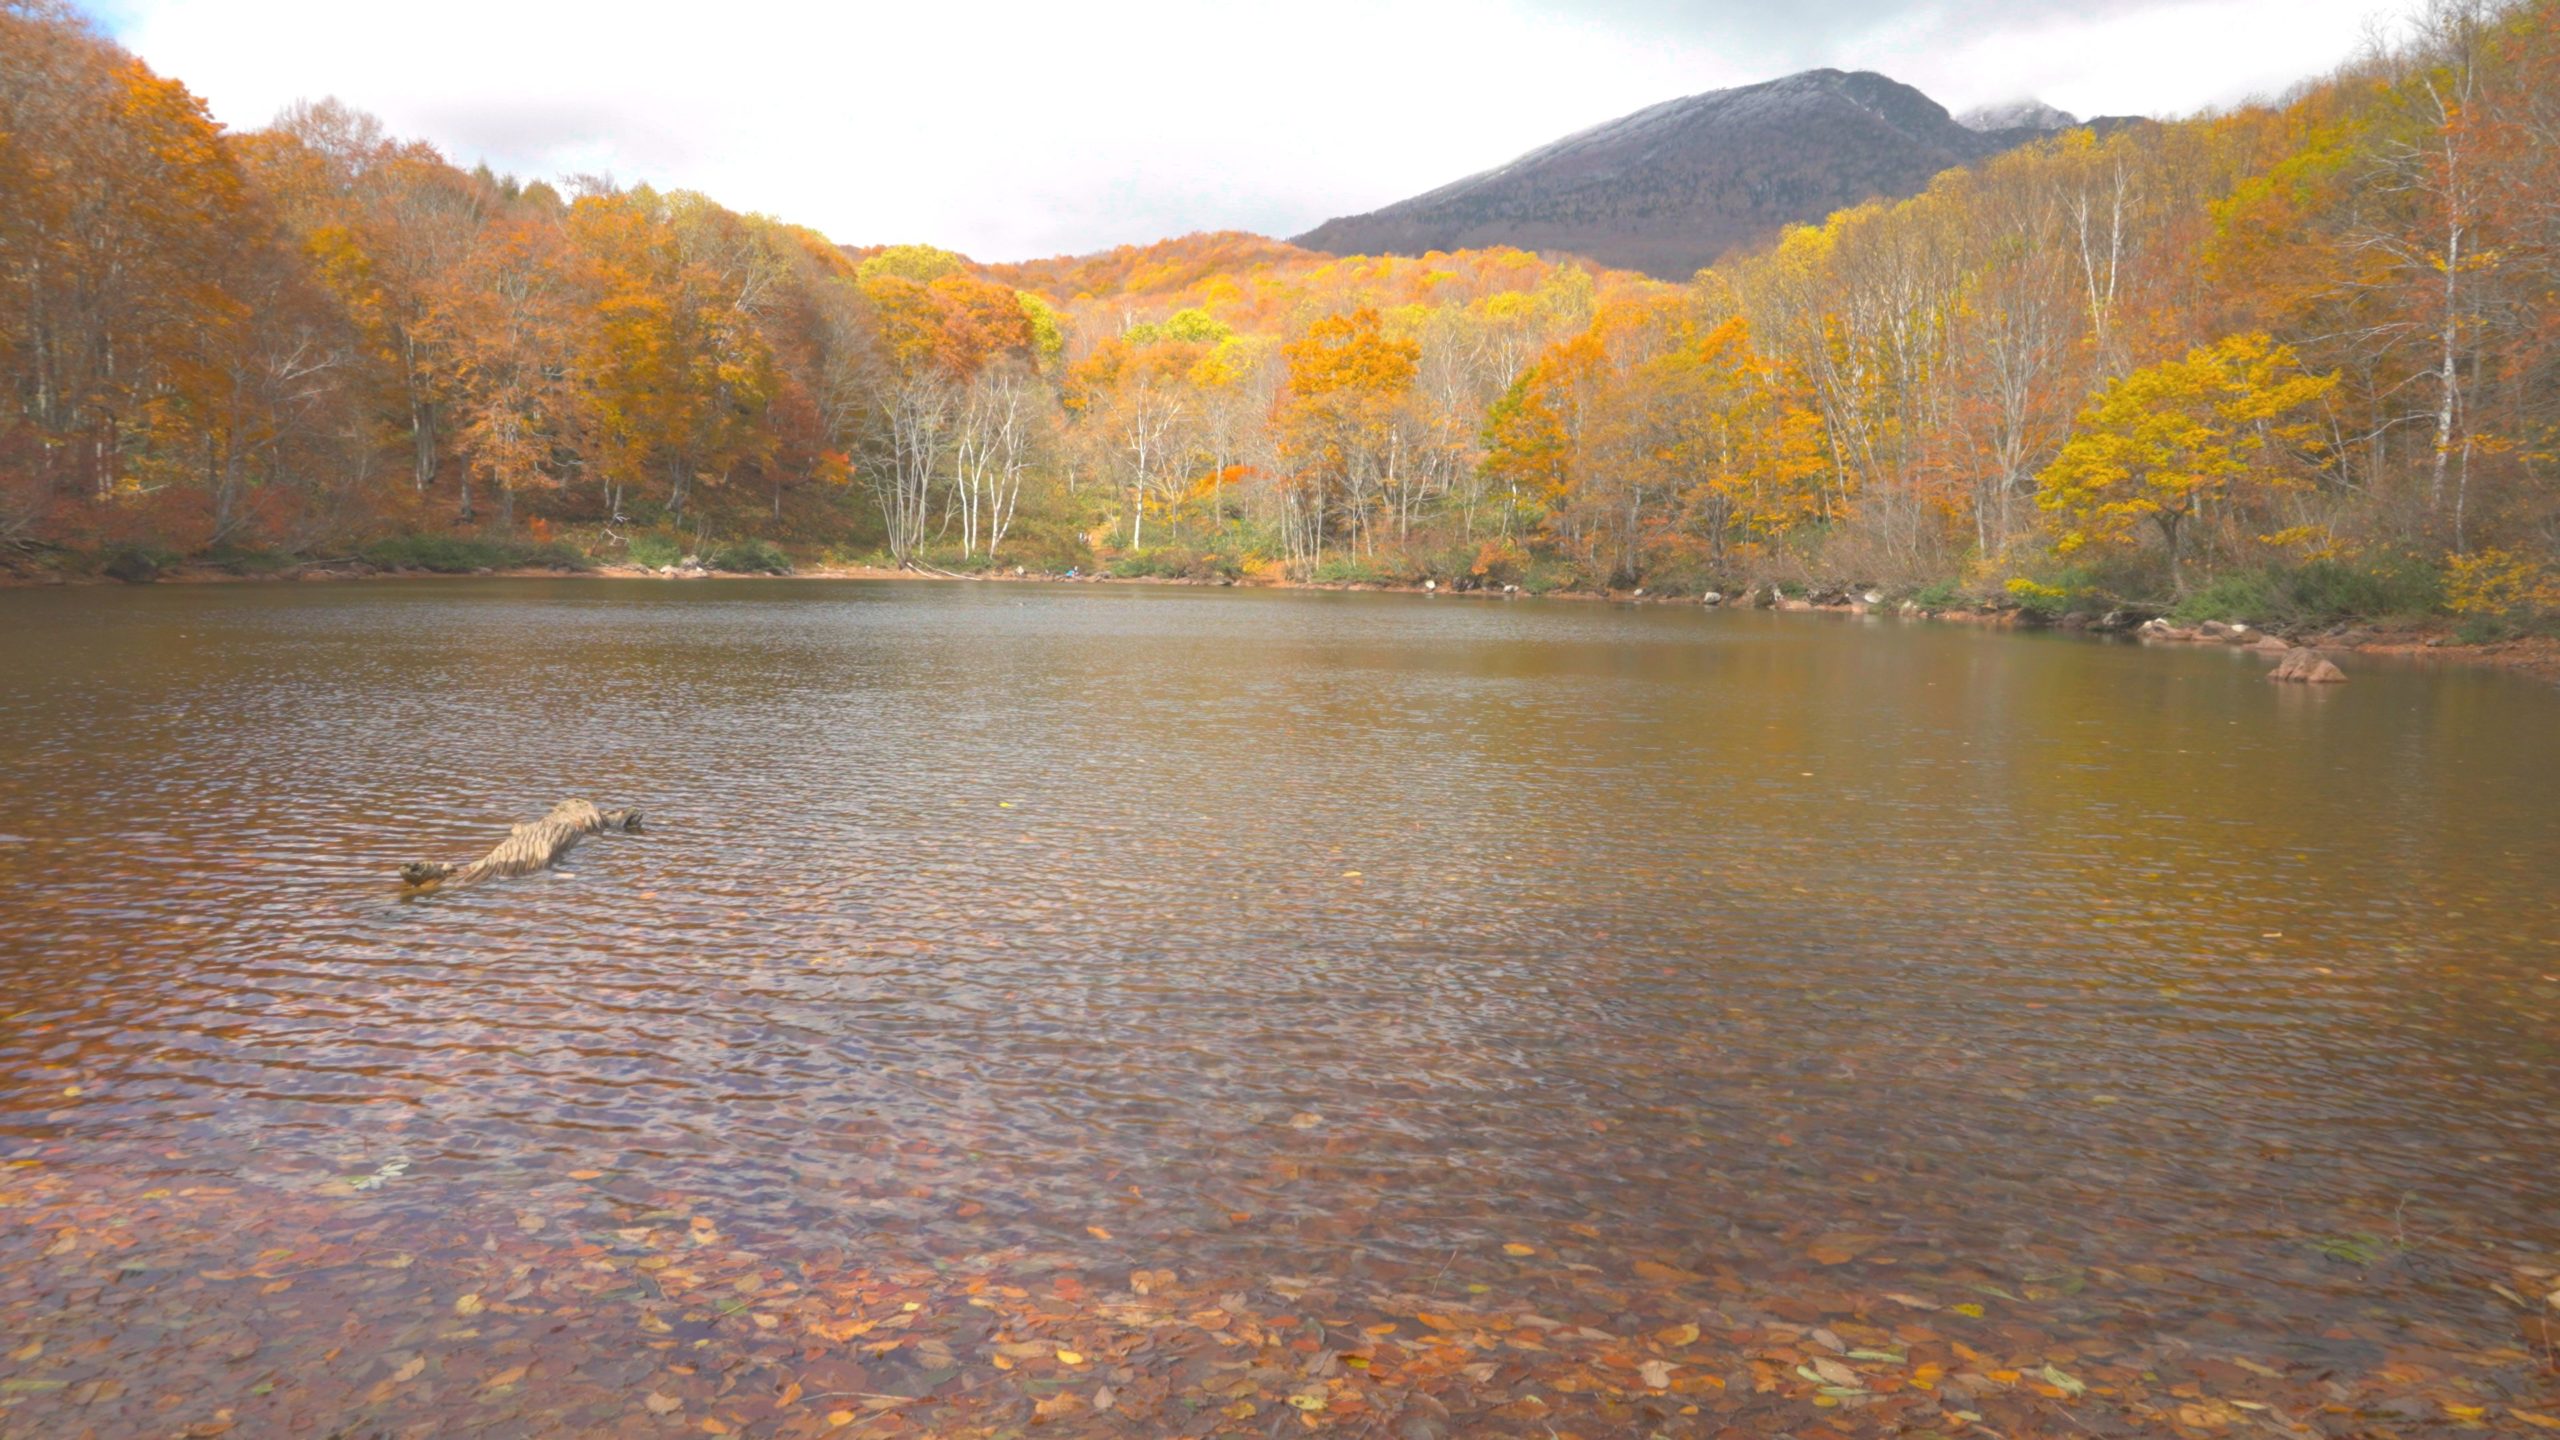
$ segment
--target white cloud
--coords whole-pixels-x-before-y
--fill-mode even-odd
[[[533,176],[604,170],[806,223],[850,244],[925,239],[994,260],[1084,250],[1211,227],[1287,234],[1440,184],[1578,128],[1667,97],[1743,82],[1811,61],[1886,70],[1957,106],[2033,93],[2080,111],[2178,111],[2274,88],[2336,63],[2356,38],[2353,0],[2132,0],[2096,19],[1968,21],[1956,0],[1906,6],[1899,21],[1835,21],[1815,40],[1690,20],[1664,27],[1615,5],[1564,0],[1302,0],[1284,7],[1197,0],[953,0],[944,4],[793,4],[783,0],[452,0],[436,6],[348,6],[341,0],[111,0],[113,30],[152,65],[204,94],[225,123],[254,128],[294,99],[332,93],[460,159]],[[2046,13],[2087,13],[2059,0]]]
[[[2078,7],[2055,7],[2052,14],[1991,29],[1968,29],[1941,11],[1918,33],[1871,32],[1844,49],[1846,63],[1896,74],[1957,110],[2030,95],[2083,116],[2134,114],[2173,116],[2281,94],[2295,84],[2331,69],[2357,52],[2372,25],[2409,12],[2415,0],[2164,0],[2094,15]]]

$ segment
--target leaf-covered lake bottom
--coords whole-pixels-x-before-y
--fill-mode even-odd
[[[2559,696],[2508,677],[2371,666],[2319,695],[2267,684],[2244,657],[1790,617],[1364,597],[989,587],[572,582],[0,595],[0,1435],[2304,1435],[2530,1434],[2560,1427]],[[589,841],[563,873],[403,902],[400,861],[464,858],[567,795],[644,808],[648,833]]]

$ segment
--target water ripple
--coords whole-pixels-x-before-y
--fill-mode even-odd
[[[2560,784],[2552,698],[2496,677],[2373,670],[2322,709],[2299,709],[2227,657],[1683,612],[1377,599],[913,587],[595,585],[0,597],[0,1159],[54,1145],[296,1185],[407,1155],[421,1215],[584,1167],[643,1172],[656,1192],[724,1194],[736,1228],[891,1224],[962,1257],[987,1237],[951,1221],[950,1195],[1050,1243],[1076,1245],[1105,1194],[1147,1197],[1110,1228],[1212,1270],[1270,1264],[1275,1232],[1312,1245],[1372,1211],[1361,1254],[1437,1255],[1522,1217],[1601,1225],[1630,1254],[1896,1217],[1953,1271],[2052,1247],[2091,1267],[2147,1266],[2288,1324],[2336,1304],[2300,1242],[2410,1222],[2514,1246],[2560,1246],[2547,1179],[2560,1165]],[[403,859],[469,856],[512,822],[570,794],[646,808],[649,833],[590,841],[560,873],[405,903],[386,880]],[[2454,1278],[2417,1279],[2411,1312],[2467,1324]]]

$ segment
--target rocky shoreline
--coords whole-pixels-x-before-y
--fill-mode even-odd
[[[2270,679],[2330,684],[2346,677],[2334,667],[2338,657],[2352,655],[2438,660],[2508,669],[2560,684],[2560,638],[2524,637],[2486,643],[2468,643],[2457,638],[2449,626],[2436,622],[2339,623],[2268,628],[2218,620],[2183,626],[2151,611],[2128,607],[2097,614],[2076,613],[2053,617],[2014,604],[1979,602],[1933,608],[1910,601],[1892,602],[1876,588],[1818,590],[1806,596],[1785,596],[1770,588],[1756,588],[1732,599],[1712,595],[1678,602],[1754,606],[1784,611],[1897,618],[2110,636],[2147,645],[2235,647],[2276,661],[2281,672],[2291,656],[2291,673],[2270,672]]]
[[[1169,586],[1398,593],[1490,601],[1529,599],[1742,609],[1957,623],[2113,637],[2149,645],[2237,647],[2278,661],[2303,652],[2331,665],[2345,655],[2390,656],[2492,666],[2560,683],[2560,638],[2526,637],[2482,644],[2460,642],[2446,625],[2435,623],[2350,623],[2270,629],[2217,621],[2181,626],[2149,610],[2127,607],[2097,614],[2050,615],[1996,600],[1935,607],[1892,598],[1877,586],[1824,587],[1793,595],[1774,585],[1754,585],[1737,594],[1668,595],[1634,591],[1558,591],[1532,596],[1515,585],[1455,588],[1428,581],[1418,585],[1046,574],[1017,569],[970,575],[927,569],[894,569],[871,566],[818,566],[780,574],[715,570],[687,556],[688,563],[659,567],[603,565],[581,570],[515,567],[456,572],[378,567],[362,561],[312,562],[267,573],[244,574],[209,566],[189,565],[156,570],[147,577],[73,576],[0,571],[0,589],[123,583],[216,584],[324,583],[374,580],[561,579],[838,581],[842,580]]]

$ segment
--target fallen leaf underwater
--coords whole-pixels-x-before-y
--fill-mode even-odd
[[[785,1235],[745,1238],[718,1220],[718,1197],[658,1193],[633,1176],[548,1182],[522,1198],[549,1220],[540,1237],[505,1214],[450,1213],[421,1228],[360,1197],[190,1186],[146,1200],[116,1173],[21,1160],[0,1184],[0,1306],[17,1338],[0,1392],[0,1433],[53,1436],[272,1434],[658,1434],[659,1419],[711,1434],[986,1436],[1021,1434],[1266,1435],[1276,1414],[1295,1428],[1406,1435],[1622,1435],[2462,1434],[2509,1425],[2556,1429],[2548,1346],[2560,1335],[2560,1305],[2518,1316],[2514,1345],[2478,1350],[2376,1317],[2299,1336],[2205,1347],[2145,1328],[2164,1278],[2105,1272],[2016,1277],[1979,1320],[1886,1286],[1933,1257],[1881,1240],[1864,1261],[1830,1262],[1827,1237],[1798,1236],[1802,1261],[1734,1267],[1701,1252],[1685,1266],[1623,1261],[1591,1226],[1573,1226],[1534,1256],[1495,1242],[1424,1274],[1313,1247],[1293,1273],[1209,1274],[1181,1263],[1126,1271],[1104,1249],[997,1246],[961,1258],[891,1251],[816,1253]],[[2514,1279],[2549,1282],[2550,1271],[2521,1265]]]
[[[122,643],[179,657],[149,686],[102,680],[118,649],[62,647],[48,682],[79,703],[0,776],[10,833],[0,871],[0,1437],[521,1437],[1475,1436],[2420,1437],[2550,1433],[2560,1410],[2560,1213],[2551,777],[2499,761],[2548,733],[2549,696],[2376,666],[2318,713],[2227,658],[1765,617],[1454,607],[1388,597],[984,597],[959,587],[719,592],[629,604],[461,583],[324,596],[265,591],[125,617]],[[401,904],[382,853],[472,854],[567,755],[651,810],[651,832],[581,845],[567,873]],[[134,828],[126,817],[176,775],[232,826]],[[2442,798],[2441,806],[2379,805],[2342,770]],[[384,800],[380,745],[433,758]],[[1879,744],[1877,707],[1934,719]],[[490,723],[545,746],[474,747]],[[385,804],[433,817],[385,839]]]

